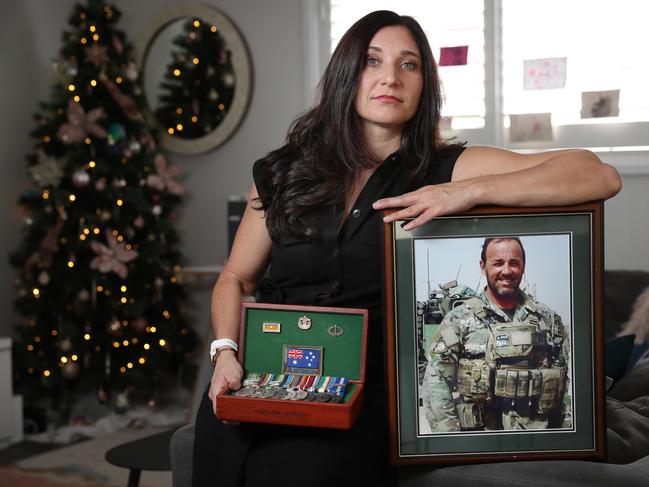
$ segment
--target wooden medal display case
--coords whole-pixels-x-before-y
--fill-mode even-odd
[[[234,391],[224,392],[216,398],[217,417],[222,420],[344,429],[350,429],[363,406],[368,318],[367,310],[363,309],[243,303],[242,310],[238,358],[244,369],[244,376],[250,373],[283,373],[283,355],[285,346],[322,347],[322,376],[345,377],[349,379],[343,398],[339,403],[242,397],[236,396]],[[298,326],[298,321],[303,317],[310,318],[310,327],[305,329]]]

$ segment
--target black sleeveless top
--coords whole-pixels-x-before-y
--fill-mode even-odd
[[[258,300],[262,302],[287,304],[363,308],[369,309],[368,363],[366,384],[382,384],[382,292],[383,287],[382,272],[383,259],[382,246],[382,234],[383,230],[382,213],[372,208],[372,203],[381,198],[396,196],[412,191],[426,184],[438,184],[450,181],[455,163],[464,148],[458,148],[437,159],[423,181],[415,181],[398,153],[392,154],[378,167],[368,180],[339,231],[340,216],[322,220],[316,224],[317,239],[284,238],[273,246],[271,251],[269,276],[261,281],[258,288]],[[267,160],[261,159],[254,164],[253,171],[254,180],[259,192],[263,190],[260,186],[265,171],[270,170]]]

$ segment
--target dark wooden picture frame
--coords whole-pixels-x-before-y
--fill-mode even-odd
[[[386,357],[388,379],[391,463],[395,464],[484,462],[527,459],[605,459],[605,420],[603,374],[602,280],[603,274],[603,203],[593,202],[574,206],[526,208],[484,207],[462,214],[437,218],[412,231],[403,230],[404,220],[385,225]],[[466,407],[458,384],[447,379],[448,395],[436,405],[437,392],[425,380],[431,357],[445,347],[435,333],[444,316],[453,311],[448,320],[463,312],[452,308],[464,304],[463,311],[481,302],[476,297],[486,285],[474,273],[480,274],[481,250],[485,237],[518,237],[526,249],[524,276],[532,281],[521,282],[521,287],[562,321],[566,340],[561,351],[566,379],[555,403],[561,412],[559,423],[517,429],[504,428],[505,420],[485,426],[481,423],[476,427],[446,427],[431,419],[427,412],[449,406],[450,396],[453,411]],[[487,382],[489,392],[485,400],[501,408],[503,397],[494,394],[500,363],[492,362]],[[487,323],[494,344],[501,339]],[[529,404],[538,399],[536,390],[529,393]],[[532,387],[533,370],[529,376],[530,392]],[[506,418],[498,408],[498,417]]]

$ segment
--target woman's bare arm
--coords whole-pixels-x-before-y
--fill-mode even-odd
[[[227,338],[237,341],[239,337],[241,306],[242,301],[255,293],[257,281],[266,269],[272,244],[270,237],[266,228],[263,211],[254,209],[257,190],[253,183],[249,194],[248,203],[236,234],[230,255],[213,289],[211,304],[211,320],[216,339]],[[209,394],[215,409],[215,397],[226,389],[239,389],[243,372],[241,366],[238,362],[234,351],[224,350],[218,357],[212,378]]]
[[[498,148],[477,146],[468,148],[458,158],[453,173],[451,182],[437,185],[429,185],[397,197],[381,199],[374,203],[374,209],[403,208],[385,217],[386,222],[407,218],[415,218],[403,228],[411,230],[437,216],[464,211],[478,205],[528,206],[566,205],[611,197],[621,190],[621,181],[618,172],[611,166],[603,162],[590,151],[578,149],[550,151],[533,154],[521,154]]]

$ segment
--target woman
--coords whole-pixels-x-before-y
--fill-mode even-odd
[[[220,348],[209,390],[198,413],[194,451],[194,485],[275,485],[290,478],[306,478],[310,485],[376,485],[392,481],[386,466],[387,426],[383,406],[380,239],[382,208],[400,208],[385,219],[414,218],[405,228],[412,229],[439,215],[465,210],[479,204],[518,205],[568,204],[609,197],[621,189],[618,173],[587,151],[571,150],[525,155],[489,147],[465,147],[440,139],[439,130],[441,96],[437,71],[427,39],[417,21],[386,11],[370,13],[353,25],[341,40],[321,80],[319,102],[291,126],[286,144],[255,164],[248,205],[240,225],[229,260],[217,282],[212,297],[212,318],[216,338],[237,341],[241,300],[258,292],[258,299],[266,302],[367,308],[371,311],[368,337],[367,392],[366,407],[350,432],[250,424],[226,425],[215,419],[215,397],[224,390],[240,388],[243,371],[230,346]],[[270,263],[270,276],[256,285]]]

